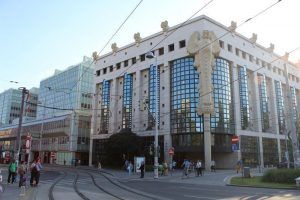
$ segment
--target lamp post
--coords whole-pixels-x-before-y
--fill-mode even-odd
[[[158,96],[159,92],[158,83],[158,73],[157,58],[154,54],[154,53],[150,51],[151,52],[147,52],[145,56],[149,59],[155,58],[156,73],[155,85],[155,94],[156,98],[155,105],[155,141],[154,158],[154,178],[157,179],[158,179],[158,108],[159,110],[158,103]]]

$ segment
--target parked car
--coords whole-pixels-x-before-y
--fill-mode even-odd
[[[288,162],[286,161],[282,161],[284,162],[280,162],[277,166],[277,168],[280,168],[278,169],[283,168],[288,168]],[[290,162],[290,168],[294,168],[294,163],[292,162]]]

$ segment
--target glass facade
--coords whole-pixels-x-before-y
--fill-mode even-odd
[[[231,84],[230,67],[229,62],[220,58],[216,58],[216,64],[215,69],[213,72],[212,81],[214,89],[213,95],[214,99],[215,115],[211,115],[211,132],[216,133],[223,133],[234,134],[234,126],[230,126],[234,124],[234,117],[233,106],[231,98]]]
[[[198,115],[196,111],[197,103],[199,98],[198,93],[198,89],[199,77],[194,67],[194,58],[180,58],[182,59],[175,60],[171,62],[171,134],[173,134],[173,142],[174,146],[203,146],[203,135],[198,133],[203,133],[203,117]]]
[[[269,138],[262,138],[263,147],[264,165],[271,165],[276,166],[278,163],[279,162],[278,151],[277,139]]]
[[[297,120],[297,102],[296,91],[295,87],[290,87],[290,92],[292,103],[292,109],[293,119],[295,123]]]
[[[102,90],[102,94],[101,109],[101,118],[100,133],[108,133],[109,122],[110,112],[109,108],[110,104],[110,81],[103,80]]]
[[[69,109],[75,109],[88,110],[92,108],[93,90],[93,69],[91,66],[92,60],[87,60],[77,65],[72,66],[63,71],[58,71],[52,76],[40,82],[40,86],[39,101],[44,105],[51,107]],[[38,107],[37,119],[49,118],[54,116],[58,114],[66,113],[67,112],[57,109],[51,109],[42,107]]]
[[[258,87],[260,102],[261,115],[262,131],[265,132],[270,128],[269,117],[268,100],[267,92],[266,79],[265,75],[258,74],[257,79],[258,77]]]
[[[124,75],[123,94],[123,103],[122,122],[122,129],[131,129],[132,127],[132,100],[133,82],[133,78],[131,74],[126,74]]]
[[[149,105],[148,124],[148,128],[151,128],[155,127],[155,122],[156,112],[158,112],[158,116],[160,116],[160,111],[159,107],[160,103],[160,98],[159,93],[158,91],[158,96],[156,96],[156,91],[159,90],[160,86],[160,79],[159,66],[157,66],[151,65],[149,71]],[[158,108],[156,108],[156,100],[158,100]],[[156,87],[156,78],[157,80],[158,85]],[[158,126],[159,124],[159,117],[158,119]],[[157,109],[159,110],[156,110]]]
[[[274,80],[275,86],[276,100],[277,110],[278,120],[279,132],[280,134],[284,134],[285,132],[285,124],[284,107],[284,99],[282,87],[282,83],[279,81]]]
[[[249,107],[248,85],[247,70],[245,66],[240,66],[238,71],[239,83],[240,104],[241,118],[241,127],[243,131],[249,127],[250,114]]]
[[[259,144],[259,139],[258,137],[246,136],[241,136],[241,156],[244,162],[244,165],[247,166],[256,167],[258,164],[259,166],[259,151],[260,153]]]

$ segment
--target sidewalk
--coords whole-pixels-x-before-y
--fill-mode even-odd
[[[179,169],[174,171],[167,176],[159,176],[158,179],[154,179],[153,176],[153,172],[146,172],[145,174],[145,178],[141,179],[140,174],[134,173],[133,172],[130,176],[127,171],[123,170],[119,170],[103,169],[106,171],[111,173],[115,175],[115,176],[120,182],[139,181],[153,181],[157,180],[158,181],[178,183],[198,184],[207,185],[218,185],[223,186],[229,183],[231,178],[231,177],[238,176],[242,176],[242,174],[241,173],[237,174],[235,170],[216,170],[216,172],[204,171],[203,176],[196,177],[194,172],[191,172],[188,177],[184,177],[183,175],[183,171]],[[261,176],[262,174],[263,173],[259,173],[257,169],[252,169],[251,174],[255,176]]]

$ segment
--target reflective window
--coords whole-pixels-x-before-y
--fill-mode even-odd
[[[156,92],[157,88],[160,88],[160,78],[159,80],[160,75],[159,71],[159,65],[157,71],[157,66],[151,65],[149,71],[149,105],[148,124],[148,128],[152,128],[155,127],[156,108],[156,100],[158,100],[158,108],[157,113],[158,111],[158,116],[160,115],[159,104],[160,102],[159,93],[157,97],[156,95]],[[157,80],[158,86],[156,86],[156,78]],[[158,118],[158,125],[159,123],[159,116]]]
[[[285,124],[284,107],[284,100],[282,88],[282,83],[279,81],[275,81],[274,80],[275,84],[276,101],[277,109],[278,120],[279,132],[280,134],[284,134],[285,130]]]
[[[249,108],[248,83],[247,74],[247,70],[245,66],[241,67],[240,66],[238,72],[239,82],[239,86],[240,102],[241,120],[241,128],[244,130],[248,128],[249,126],[249,118],[250,120]]]
[[[278,163],[279,162],[278,151],[277,139],[269,138],[262,138],[263,148],[263,153],[264,163],[265,167],[266,165],[270,166],[271,165],[276,166]]]
[[[245,167],[246,166],[257,167],[255,166],[259,165],[259,139],[258,137],[246,136],[241,136],[241,156],[243,159]]]
[[[296,91],[295,87],[290,87],[291,98],[292,102],[292,109],[293,119],[295,123],[297,120],[297,102],[296,95]]]
[[[266,79],[265,75],[260,74],[259,73],[257,77],[258,79],[258,86],[260,102],[261,116],[262,131],[265,132],[270,128],[269,119],[268,99],[267,92]]]
[[[211,132],[218,133],[234,133],[234,115],[232,102],[231,97],[231,92],[230,71],[229,62],[223,59],[220,58],[216,59],[216,64],[215,69],[212,76],[212,80],[214,89],[213,95],[214,99],[215,115],[211,115]]]
[[[132,125],[132,101],[133,79],[131,74],[126,74],[124,75],[123,94],[123,103],[122,122],[122,128],[125,129],[131,129]]]
[[[202,116],[198,116],[196,109],[199,97],[198,94],[198,86],[199,78],[197,73],[194,67],[194,58],[182,58],[171,62],[171,133],[174,134],[199,133],[203,132],[203,120]],[[192,136],[179,136],[177,141],[182,145],[185,143],[191,143],[192,139],[191,140]],[[199,137],[198,139],[194,140],[199,142],[200,146],[200,140],[198,141]]]
[[[101,118],[100,133],[108,133],[109,122],[110,110],[109,112],[110,98],[110,82],[106,80],[103,81],[102,89],[102,93],[101,110]]]

